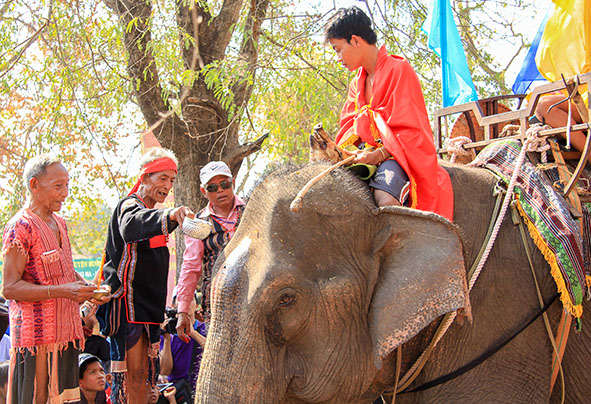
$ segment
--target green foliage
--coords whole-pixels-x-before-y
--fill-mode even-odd
[[[352,76],[339,65],[332,49],[322,43],[323,24],[334,11],[319,3],[306,8],[308,12],[295,17],[286,11],[293,4],[275,3],[264,37],[260,42],[261,60],[255,89],[249,107],[251,125],[242,129],[247,139],[266,128],[270,132],[269,159],[307,161],[307,138],[316,123],[322,122],[329,133],[335,134],[338,128],[338,116],[346,94],[347,82]],[[535,3],[519,0],[503,0],[496,2],[466,0],[452,2],[475,85],[481,98],[510,93],[509,86],[505,81],[505,72],[515,59],[516,54],[504,66],[491,55],[491,43],[505,41],[517,47],[517,53],[527,46],[521,31],[519,15],[529,18],[535,10]],[[378,36],[378,44],[385,44],[389,52],[403,56],[410,62],[420,79],[428,112],[441,107],[440,59],[427,45],[427,36],[421,29],[428,12],[428,2],[386,0],[382,2],[372,1],[357,5],[372,17]]]
[[[128,101],[130,96],[129,81],[123,80],[125,67],[121,42],[115,39],[121,35],[117,25],[110,21],[111,15],[105,11],[100,2],[83,2],[76,4],[58,2],[29,4],[23,1],[12,1],[0,22],[2,60],[13,61],[2,65],[0,88],[0,153],[1,221],[5,222],[25,203],[25,191],[20,179],[24,164],[30,157],[42,153],[49,153],[60,157],[70,170],[72,190],[80,183],[109,184],[109,188],[121,192],[118,188],[127,178],[125,167],[129,143],[124,125],[129,119]],[[95,191],[86,195],[94,195],[95,202],[103,200],[103,196]],[[70,193],[75,202],[81,195],[77,193]]]
[[[112,213],[112,209],[105,205],[104,201],[98,201],[92,198],[87,198],[89,199],[78,201],[82,204],[77,208],[69,209],[66,218],[69,227],[68,230],[72,247],[73,254],[81,254],[88,257],[101,257],[106,242],[107,226]]]
[[[264,129],[270,132],[270,140],[267,144],[268,159],[301,162],[308,160],[308,138],[315,124],[322,123],[325,129],[334,135],[338,129],[338,119],[341,107],[346,97],[348,81],[352,76],[335,61],[332,49],[324,44],[320,24],[321,14],[317,13],[301,14],[296,17],[289,15],[288,9],[294,5],[287,3],[275,3],[270,12],[269,22],[259,43],[260,55],[260,68],[257,72],[256,83],[248,108],[251,125],[242,128],[246,138],[253,137]]]
[[[346,94],[346,72],[335,72],[331,65],[331,61],[326,52],[326,47],[311,45],[300,49],[300,57],[292,53],[278,58],[272,69],[258,76],[258,86],[251,99],[251,104],[257,111],[257,116],[261,116],[257,123],[267,129],[270,133],[269,151],[272,160],[306,161],[308,157],[308,137],[316,124],[322,123],[326,130],[335,134],[338,128],[338,116]],[[301,58],[314,61],[317,65],[310,68]],[[330,85],[324,78],[331,79]]]
[[[0,219],[3,223],[24,204],[25,196],[20,177],[24,163],[33,155],[48,152],[61,157],[71,173],[71,202],[66,212],[77,249],[81,254],[96,254],[103,240],[92,230],[110,205],[128,190],[133,180],[140,133],[147,128],[133,94],[140,84],[130,77],[127,65],[128,52],[122,40],[125,31],[146,24],[151,41],[143,51],[152,54],[163,101],[183,119],[179,101],[181,90],[203,81],[230,116],[231,123],[241,122],[241,140],[249,141],[268,130],[271,136],[262,155],[264,159],[307,161],[309,133],[317,123],[322,123],[327,131],[334,135],[338,129],[338,117],[352,75],[338,63],[332,49],[323,43],[322,30],[336,3],[289,0],[271,0],[258,44],[258,67],[254,74],[245,74],[247,68],[239,58],[249,2],[244,3],[240,16],[231,29],[233,37],[221,60],[213,61],[195,74],[186,66],[181,55],[195,40],[176,25],[176,0],[151,0],[152,14],[146,22],[136,18],[122,27],[117,16],[100,0],[72,1],[37,1],[13,0],[0,6],[0,198]],[[508,56],[504,63],[492,56],[491,43],[506,43],[519,51],[528,47],[520,25],[536,11],[534,1],[512,0],[486,1],[478,0],[454,0],[453,5],[475,83],[481,97],[509,93],[504,73],[515,59]],[[427,37],[420,29],[427,14],[427,3],[408,0],[354,2],[369,13],[379,34],[379,40],[389,51],[406,57],[417,72],[423,87],[428,110],[432,111],[441,105],[440,61],[427,46]],[[212,17],[218,14],[226,2],[220,0],[198,0]],[[236,105],[235,89],[246,84],[253,93],[246,105]],[[78,234],[92,234],[79,242]],[[246,165],[253,168],[258,164],[250,159]],[[203,24],[213,23],[206,18]]]
[[[234,102],[234,95],[232,88],[236,85],[246,81],[252,86],[252,78],[248,74],[245,79],[240,77],[244,72],[244,68],[239,62],[235,61],[231,62],[227,60],[215,61],[207,65],[200,71],[208,88],[212,90],[214,95],[224,109],[228,111],[231,118],[234,115],[237,107]]]
[[[175,10],[175,1],[171,0],[159,0],[155,2],[157,11],[153,15],[149,23],[151,29],[152,37],[149,50],[153,56],[158,70],[159,82],[163,92],[163,98],[178,97],[180,89],[181,83],[186,84],[182,77],[187,70],[180,55],[181,50],[179,46],[181,39],[185,46],[191,41],[190,36],[173,23]]]

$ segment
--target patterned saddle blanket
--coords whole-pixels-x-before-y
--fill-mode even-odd
[[[520,169],[515,188],[515,198],[519,212],[527,226],[530,235],[548,263],[557,286],[564,308],[575,317],[580,326],[580,319],[583,311],[582,302],[587,290],[585,263],[583,253],[583,244],[578,223],[569,212],[566,201],[553,187],[551,183],[526,159]],[[521,151],[521,144],[518,140],[509,139],[492,143],[482,150],[470,166],[486,168],[508,184],[515,168],[515,164]]]

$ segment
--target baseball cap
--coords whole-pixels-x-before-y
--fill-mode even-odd
[[[100,360],[97,356],[87,353],[84,352],[79,354],[78,362],[79,364],[80,374],[80,378],[82,378],[85,369],[84,365],[93,362],[98,362],[102,364]]]
[[[216,176],[221,175],[228,177],[232,177],[232,174],[228,166],[222,161],[213,161],[206,164],[201,170],[199,175],[200,181],[202,186],[205,186],[212,178]]]

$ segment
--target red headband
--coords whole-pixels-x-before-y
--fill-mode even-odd
[[[141,183],[141,177],[145,174],[149,174],[162,171],[171,170],[177,172],[177,166],[175,162],[171,158],[167,157],[162,157],[148,163],[143,166],[140,172],[139,178],[136,183],[132,189],[129,193],[128,196],[133,194],[138,190]]]

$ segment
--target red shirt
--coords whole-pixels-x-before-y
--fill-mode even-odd
[[[379,49],[372,90],[374,95],[368,104],[364,98],[367,73],[362,67],[350,84],[348,98],[341,112],[340,129],[336,139],[338,145],[348,144],[357,136],[369,145],[378,146],[375,139],[380,139],[383,145],[405,171],[411,181],[411,207],[440,214],[451,221],[453,217],[453,190],[449,174],[438,165],[436,152],[428,116],[420,84],[415,72],[407,61],[397,55],[388,55],[384,46]]]

